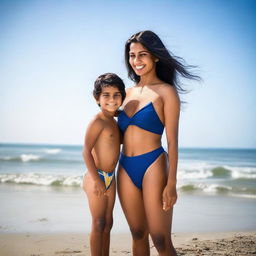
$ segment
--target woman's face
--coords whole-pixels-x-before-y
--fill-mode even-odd
[[[151,73],[151,72],[155,72],[155,64],[157,60],[141,43],[134,43],[134,42],[130,44],[129,58],[129,62],[135,73],[139,76],[144,76]]]

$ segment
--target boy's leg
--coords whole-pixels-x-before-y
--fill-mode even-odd
[[[106,223],[105,228],[103,234],[103,242],[102,240],[103,248],[102,255],[105,256],[109,256],[110,242],[110,232],[113,225],[113,210],[115,201],[116,189],[116,182],[114,179],[111,185],[107,191],[107,202],[106,219]]]
[[[84,183],[85,191],[87,195],[89,206],[92,218],[92,227],[90,235],[90,241],[91,255],[94,256],[102,256],[103,240],[103,233],[106,225],[105,214],[106,216],[107,204],[108,199],[106,195],[98,196],[97,196],[92,192],[94,191],[92,178],[91,177],[89,173],[88,172],[84,178]]]

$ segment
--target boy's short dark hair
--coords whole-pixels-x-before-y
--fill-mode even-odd
[[[122,98],[122,103],[125,98],[126,94],[125,90],[125,86],[122,79],[117,75],[113,73],[106,73],[101,75],[95,80],[93,94],[96,100],[98,100],[100,95],[102,91],[102,88],[112,86],[118,88],[121,94]]]

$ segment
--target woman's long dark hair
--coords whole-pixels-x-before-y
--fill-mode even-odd
[[[189,69],[193,68],[196,66],[185,65],[182,58],[175,56],[168,51],[159,37],[152,31],[147,30],[135,34],[128,39],[125,46],[125,61],[128,72],[128,77],[132,80],[137,83],[140,81],[140,77],[135,73],[131,66],[129,62],[129,58],[130,44],[134,42],[135,43],[140,43],[152,54],[160,60],[156,64],[156,74],[158,78],[176,88],[179,93],[186,92],[186,90],[181,87],[181,83],[178,77],[178,74],[185,78],[190,79],[200,80],[200,77],[191,73]]]

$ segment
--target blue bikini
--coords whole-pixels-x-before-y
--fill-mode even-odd
[[[164,126],[158,116],[155,110],[152,102],[150,102],[142,108],[131,117],[127,116],[128,115],[124,112],[126,111],[121,111],[118,117],[118,124],[123,133],[124,133],[128,126],[131,125],[135,125],[143,129],[157,134],[162,135],[164,128]]]
[[[125,132],[129,125],[134,125],[139,127],[143,129],[157,134],[162,135],[164,128],[164,126],[160,119],[155,110],[152,101],[146,105],[133,115],[134,116],[129,117],[125,112],[126,111],[121,111],[118,117],[118,124],[120,128],[123,133]],[[164,148],[160,147],[159,148],[141,155],[133,156],[127,156],[122,153],[121,154],[119,162],[120,164],[125,170],[134,184],[140,189],[142,189],[142,183],[144,175],[149,166],[164,152]]]

